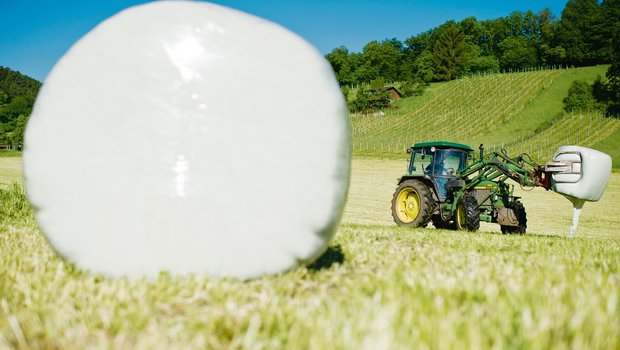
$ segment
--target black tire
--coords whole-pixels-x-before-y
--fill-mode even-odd
[[[397,187],[394,193],[392,201],[392,214],[394,221],[398,226],[425,227],[429,222],[432,214],[435,208],[435,204],[431,190],[428,185],[421,181],[417,180],[406,180]]]
[[[477,200],[469,193],[462,196],[458,201],[456,210],[455,215],[455,225],[457,230],[461,230],[476,231],[480,228],[480,212]]]
[[[504,234],[522,234],[522,235],[526,233],[527,225],[527,217],[525,209],[522,203],[518,201],[514,201],[511,206],[518,221],[518,226],[513,226],[501,225],[501,232]]]

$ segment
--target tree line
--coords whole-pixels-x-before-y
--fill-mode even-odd
[[[620,35],[620,0],[569,0],[563,10],[560,19],[553,15],[548,8],[538,12],[514,12],[506,17],[480,21],[471,16],[460,21],[448,21],[438,27],[400,41],[395,38],[369,42],[361,52],[351,52],[343,46],[334,49],[325,56],[331,64],[341,86],[365,84],[378,79],[389,82],[404,81],[427,83],[454,79],[464,75],[482,72],[508,71],[541,66],[587,66],[612,62],[614,53],[612,41]]]
[[[23,134],[28,118],[30,115],[38,92],[41,86],[41,82],[5,67],[0,67],[0,144],[19,146],[23,144]]]

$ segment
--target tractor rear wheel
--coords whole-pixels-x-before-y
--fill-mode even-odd
[[[406,180],[397,187],[392,200],[392,215],[396,224],[400,226],[423,227],[427,225],[435,208],[435,204],[431,190],[428,185],[421,181],[417,180]]]
[[[480,212],[476,198],[469,194],[464,194],[458,201],[456,209],[455,218],[455,222],[457,230],[477,231],[480,226]]]
[[[517,226],[501,225],[501,232],[504,234],[525,234],[527,226],[527,217],[525,209],[522,203],[518,201],[514,201],[511,207],[518,221]]]

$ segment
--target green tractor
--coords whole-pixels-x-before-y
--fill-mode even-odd
[[[473,149],[467,145],[443,141],[417,143],[407,150],[411,155],[406,175],[398,179],[398,185],[392,199],[392,214],[395,222],[400,226],[425,227],[431,222],[436,228],[475,231],[479,229],[481,221],[500,224],[502,233],[525,234],[527,225],[526,211],[523,205],[514,194],[514,184],[506,182],[510,179],[524,187],[541,186],[549,190],[549,182],[543,166],[536,164],[526,153],[511,159],[504,150],[485,155],[481,144],[479,156],[476,160]]]

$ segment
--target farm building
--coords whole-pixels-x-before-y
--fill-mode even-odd
[[[387,85],[389,86],[384,86],[379,88],[375,88],[370,90],[373,95],[377,98],[387,98],[392,102],[402,98],[402,94],[396,87],[392,85]],[[385,93],[385,92],[387,92],[387,97]]]
[[[401,98],[402,98],[402,93],[394,86],[384,86],[383,89],[388,91],[390,98],[391,101],[395,101]]]

